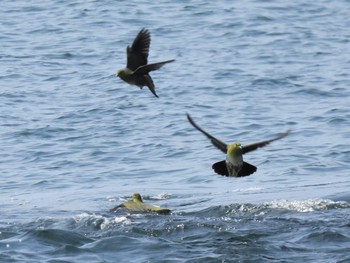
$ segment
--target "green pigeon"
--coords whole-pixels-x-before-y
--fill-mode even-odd
[[[120,77],[119,78],[131,85],[136,85],[142,89],[146,85],[154,95],[154,96],[158,97],[155,90],[155,86],[149,72],[160,69],[164,65],[174,61],[174,59],[156,63],[148,64],[148,59],[150,43],[151,40],[150,33],[147,29],[143,28],[138,34],[134,40],[131,46],[127,46],[126,53],[127,51],[127,63],[126,68],[122,70],[118,70],[116,74]]]
[[[289,134],[290,130],[288,130],[277,137],[273,138],[273,139],[251,144],[243,146],[238,142],[228,145],[214,137],[199,127],[193,120],[189,114],[187,114],[187,117],[192,126],[194,127],[205,135],[211,140],[212,144],[226,154],[226,160],[220,161],[212,165],[212,167],[216,173],[223,176],[238,177],[248,176],[257,171],[257,167],[244,161],[243,160],[243,154],[253,151],[257,149],[265,146],[272,142],[283,138]]]
[[[161,214],[167,214],[171,213],[171,210],[157,206],[147,204],[143,203],[142,196],[138,193],[134,193],[132,196],[133,201],[127,201],[109,210],[113,212],[121,208],[125,208],[127,210],[131,212],[137,213],[144,212],[153,212]]]

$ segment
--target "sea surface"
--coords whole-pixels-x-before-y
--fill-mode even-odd
[[[50,0],[0,0],[0,262],[219,262],[350,262],[350,0],[295,1],[261,0],[176,1]],[[212,164],[225,158],[224,154],[215,148],[205,136],[193,128],[186,119],[187,112],[202,128],[226,143],[240,142],[244,145],[272,138],[291,128],[290,136],[243,156],[246,161],[258,167],[257,173],[243,178],[230,178],[217,175],[211,168]],[[126,48],[142,28],[149,29],[152,37],[149,62],[177,59],[152,74],[159,98],[154,97],[147,88],[141,89],[121,81],[114,73],[126,66]],[[131,198],[134,192],[141,193],[145,203],[172,209],[171,215],[133,213],[123,210],[108,212],[111,208]]]

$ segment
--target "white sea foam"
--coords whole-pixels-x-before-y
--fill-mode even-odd
[[[326,199],[310,199],[306,200],[297,200],[293,201],[285,200],[278,200],[270,202],[265,203],[263,204],[269,208],[278,209],[284,209],[301,212],[308,212],[320,210],[324,210],[329,209],[330,206],[343,207],[349,207],[348,203],[344,201],[334,201]]]
[[[114,222],[112,221],[111,223],[110,219],[104,216],[95,214],[94,214],[83,213],[78,215],[73,218],[77,224],[78,223],[84,222],[86,221],[90,223],[90,224],[99,228],[102,230],[107,228]]]
[[[240,189],[242,188],[233,190],[233,192],[258,192],[262,190],[264,188],[258,187],[248,187],[250,188]]]
[[[132,224],[132,221],[126,217],[124,216],[119,216],[121,217],[116,217],[114,218],[114,222],[117,224],[124,224],[129,225],[127,224]]]
[[[166,193],[162,193],[151,197],[153,199],[158,200],[162,200],[169,199],[171,195],[171,194]]]

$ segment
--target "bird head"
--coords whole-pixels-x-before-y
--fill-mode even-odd
[[[227,146],[227,155],[234,157],[241,156],[242,154],[242,148],[240,143],[238,142],[231,144]]]
[[[116,73],[119,78],[123,80],[128,82],[127,80],[129,75],[133,72],[128,69],[124,69],[122,70],[117,70],[117,72]]]
[[[132,196],[133,201],[136,202],[143,202],[141,195],[138,193],[134,193]]]

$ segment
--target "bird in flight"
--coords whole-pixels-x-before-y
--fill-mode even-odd
[[[226,159],[222,161],[217,162],[212,165],[212,167],[216,173],[223,176],[238,177],[248,176],[257,171],[257,167],[244,161],[242,155],[267,145],[274,141],[281,139],[285,137],[289,134],[290,130],[288,130],[280,135],[272,139],[259,142],[243,146],[238,142],[230,144],[226,144],[208,133],[198,126],[193,120],[189,114],[187,114],[187,118],[191,125],[198,130],[203,133],[206,137],[210,139],[212,144],[220,150],[226,154]]]
[[[155,90],[155,86],[149,72],[154,71],[159,69],[166,64],[174,61],[174,59],[155,63],[148,64],[148,60],[149,50],[151,39],[149,30],[143,28],[138,34],[135,38],[131,46],[127,46],[126,52],[127,54],[127,64],[125,69],[119,70],[117,72],[118,77],[129,84],[138,86],[142,89],[146,85],[152,93],[153,93],[155,97],[158,97]]]

